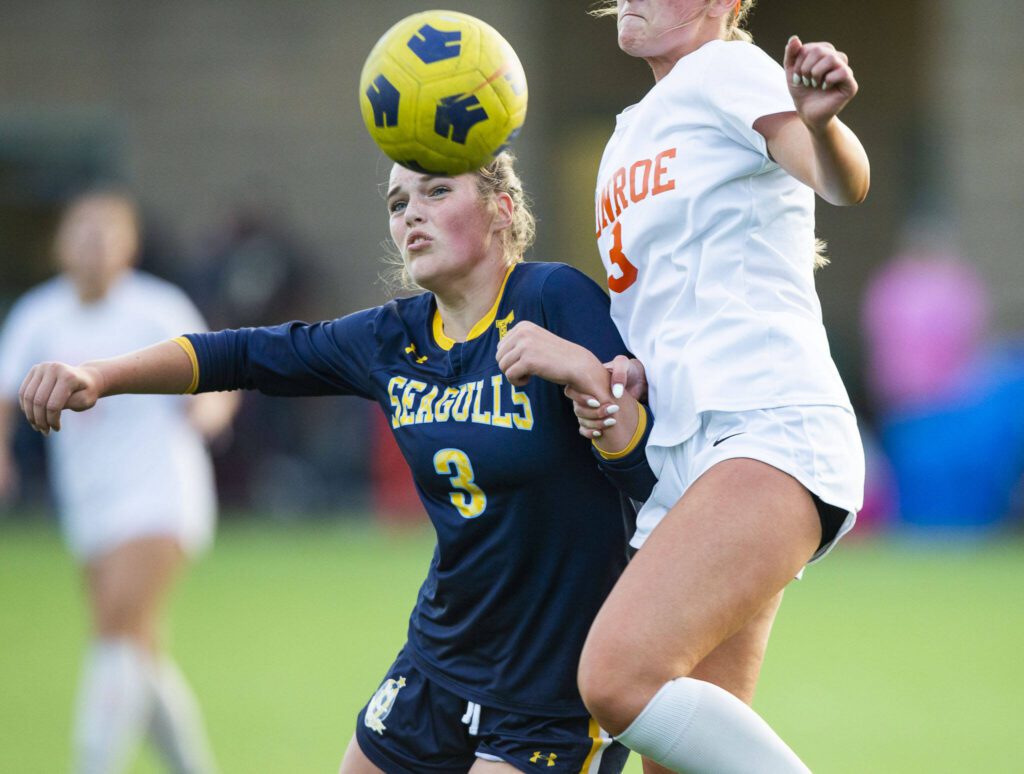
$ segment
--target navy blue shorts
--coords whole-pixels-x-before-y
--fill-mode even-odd
[[[416,668],[403,650],[391,667],[384,682],[358,716],[356,737],[361,750],[371,762],[389,774],[465,774],[478,758],[505,762],[524,772],[559,774],[582,772],[589,774],[619,774],[625,765],[629,750],[611,739],[590,716],[558,717],[518,714],[479,705],[463,698],[432,681]]]

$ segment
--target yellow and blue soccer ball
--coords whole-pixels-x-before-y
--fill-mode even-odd
[[[463,13],[437,10],[414,14],[399,21],[382,36],[368,56],[360,78],[360,103],[362,116],[372,138],[389,158],[415,171],[454,175],[483,167],[512,141],[525,120],[527,101],[526,77],[515,51],[495,29],[480,20]]]

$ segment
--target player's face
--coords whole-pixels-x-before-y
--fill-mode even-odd
[[[71,279],[81,296],[87,300],[94,300],[102,297],[121,274],[131,266],[134,261],[138,245],[138,237],[134,216],[128,204],[115,197],[94,197],[79,201],[63,218],[56,239],[56,255],[61,268]]]
[[[731,5],[723,0],[618,0],[618,41],[620,49],[631,56],[647,59],[670,57],[679,58],[718,34],[720,13],[709,16],[708,11]]]
[[[500,256],[500,218],[479,192],[476,175],[472,173],[451,177],[423,174],[395,165],[391,174],[387,199],[391,237],[400,251],[410,276],[419,285],[430,290],[443,292],[446,283],[466,276],[485,260]]]

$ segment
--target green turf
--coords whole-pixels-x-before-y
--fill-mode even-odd
[[[1024,658],[1024,543],[923,549],[895,543],[851,541],[789,590],[777,623],[756,703],[758,708],[817,772],[1014,772],[1024,770]],[[193,569],[173,599],[173,650],[201,698],[223,772],[334,772],[352,730],[354,714],[372,692],[403,640],[406,618],[432,550],[429,534],[387,535],[345,522],[287,525],[248,521],[223,525],[216,548]],[[76,572],[51,526],[8,522],[0,526],[0,772],[66,772],[70,714],[86,627]],[[159,772],[150,754],[144,753],[133,774]]]

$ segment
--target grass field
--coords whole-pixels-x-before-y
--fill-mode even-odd
[[[1024,541],[961,548],[851,541],[789,589],[777,623],[756,706],[817,772],[1022,772],[1024,761]],[[173,650],[200,696],[224,773],[333,772],[351,734],[356,711],[369,696],[404,639],[406,619],[432,551],[430,534],[383,534],[358,521],[284,525],[248,520],[224,524],[216,548],[195,567],[174,598]],[[10,522],[0,527],[0,772],[16,774],[67,772],[70,712],[86,630],[76,571],[51,525]],[[147,752],[132,773],[160,771]],[[639,761],[632,760],[628,771],[639,772]]]

